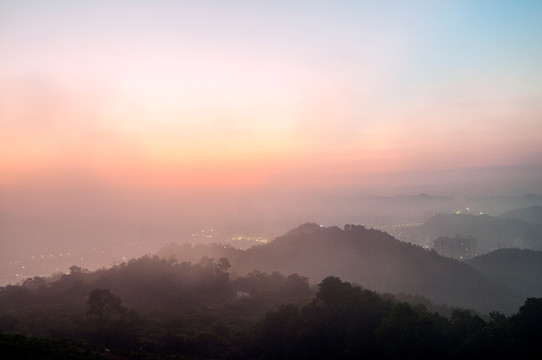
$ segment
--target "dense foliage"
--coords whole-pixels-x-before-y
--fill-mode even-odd
[[[406,303],[416,298],[403,295],[400,300],[390,295],[381,295],[333,277],[324,278],[316,295],[309,286],[307,279],[295,274],[286,277],[278,273],[252,272],[244,277],[230,278],[228,260],[203,258],[198,263],[179,263],[154,257],[144,257],[109,269],[89,272],[73,266],[71,273],[54,279],[36,278],[30,279],[20,286],[8,286],[0,289],[0,358],[5,359],[55,358],[60,359],[293,359],[333,358],[338,359],[365,358],[471,358],[524,355],[536,348],[537,335],[542,332],[542,298],[528,298],[518,312],[508,317],[495,311],[486,317],[459,308],[451,309],[448,317],[431,311],[424,305]]]
[[[61,360],[96,360],[105,359],[99,352],[85,344],[80,343],[76,344],[70,344],[65,341],[58,341],[45,337],[29,337],[16,333],[7,333],[0,333],[0,358],[12,360],[50,359]]]
[[[435,302],[487,312],[495,310],[510,314],[518,308],[527,296],[536,296],[536,294],[521,293],[521,297],[508,287],[485,276],[466,263],[443,257],[434,252],[415,245],[399,241],[387,233],[357,225],[347,225],[342,229],[335,227],[322,227],[316,224],[305,224],[265,245],[253,247],[244,251],[218,245],[171,245],[159,254],[166,258],[174,257],[180,261],[195,261],[200,256],[227,257],[231,265],[231,271],[243,275],[255,269],[268,272],[275,271],[285,274],[295,273],[308,277],[311,283],[317,284],[328,276],[334,276],[379,292],[412,294],[421,295],[431,299]]]
[[[304,305],[286,305],[268,313],[253,329],[248,346],[250,358],[273,359],[311,359],[318,358],[351,359],[367,358],[372,359],[456,359],[476,359],[493,357],[502,358],[523,357],[537,349],[537,336],[542,330],[542,298],[529,298],[516,314],[508,317],[497,312],[491,313],[487,321],[465,309],[455,309],[449,318],[430,312],[422,305],[413,306],[403,302],[385,300],[372,291],[362,289],[334,277],[329,277],[320,284],[320,291],[312,301]]]
[[[184,263],[147,256],[107,269],[89,272],[74,266],[70,273],[47,279],[38,277],[28,280],[19,286],[10,285],[0,289],[0,332],[15,332],[27,336],[45,336],[55,339],[77,339],[105,347],[141,352],[158,356],[168,356],[181,353],[186,355],[195,354],[205,357],[215,357],[225,353],[235,352],[234,338],[238,332],[251,325],[268,310],[287,303],[296,303],[313,296],[313,291],[309,286],[307,279],[294,274],[287,277],[277,273],[264,273],[255,271],[242,278],[231,279],[227,270],[229,266],[227,259],[202,258],[198,263]]]

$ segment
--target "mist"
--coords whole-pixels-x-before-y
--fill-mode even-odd
[[[391,225],[408,224],[420,224],[436,213],[452,213],[469,208],[471,212],[498,215],[506,211],[540,204],[540,198],[524,196],[536,193],[541,187],[542,172],[540,167],[516,167],[508,168],[474,169],[451,172],[416,174],[396,174],[369,179],[359,178],[360,185],[313,187],[274,185],[203,188],[147,187],[111,185],[99,178],[72,172],[57,176],[46,176],[29,179],[1,187],[0,224],[0,237],[2,241],[2,284],[21,281],[28,277],[66,271],[73,265],[91,269],[105,267],[147,254],[153,254],[168,243],[197,243],[206,242],[227,243],[233,236],[256,237],[270,241],[302,223],[313,222],[328,226],[350,224],[363,224],[391,231]],[[418,185],[430,181],[430,186]]]
[[[173,1],[140,2],[95,0],[86,2],[5,0],[0,2],[0,332],[0,358],[68,358],[67,353],[96,358],[300,359],[329,358],[469,358],[477,355],[523,357],[539,343],[532,335],[542,333],[542,21],[542,2],[402,1],[373,2]]]

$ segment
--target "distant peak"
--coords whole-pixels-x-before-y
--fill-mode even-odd
[[[344,226],[344,230],[347,231],[362,231],[367,229],[362,225],[351,224],[347,224]]]
[[[292,235],[309,234],[316,233],[321,231],[326,228],[322,225],[321,225],[314,223],[305,223],[290,231],[289,231],[287,235]]]

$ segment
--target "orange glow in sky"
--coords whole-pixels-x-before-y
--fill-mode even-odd
[[[10,0],[0,5],[0,185],[72,168],[115,183],[129,182],[149,186],[229,186],[275,184],[311,184],[319,186],[362,183],[365,175],[475,167],[540,164],[542,147],[542,25],[531,15],[542,9],[533,4],[510,8],[459,1],[442,6],[396,3],[391,8],[372,4],[343,2],[315,5],[296,2],[286,5],[232,2],[222,6],[185,2],[131,3],[96,1],[76,5],[69,1],[44,2],[41,8]]]

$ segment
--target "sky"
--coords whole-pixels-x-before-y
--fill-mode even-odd
[[[378,196],[400,195],[401,202],[418,193],[467,199],[460,203],[445,202],[454,213],[459,205],[475,208],[468,196],[520,196],[499,198],[495,214],[520,206],[540,205],[540,197],[523,195],[542,192],[542,1],[457,0],[453,1],[248,1],[0,0],[0,284],[44,272],[65,271],[73,264],[84,267],[110,266],[112,261],[152,253],[169,241],[190,241],[191,232],[214,228],[222,236],[243,233],[273,238],[304,222],[316,222],[328,226],[349,223],[423,221],[438,205],[431,199],[417,210]],[[47,270],[35,261],[44,257],[52,261]],[[489,212],[488,201],[481,202],[477,211]],[[57,258],[64,254],[74,255],[61,264]]]
[[[383,175],[485,167],[540,166],[542,155],[542,3],[538,1],[242,1],[4,1],[0,1],[0,185],[8,187],[21,182],[52,181],[69,173],[117,186],[164,188],[290,186],[316,187],[366,185],[370,180]]]

